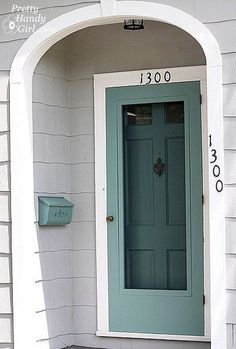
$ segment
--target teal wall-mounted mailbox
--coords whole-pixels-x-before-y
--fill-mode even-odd
[[[52,197],[40,196],[38,197],[39,203],[39,225],[65,225],[70,223],[71,221],[72,216],[72,212],[74,205],[63,197]]]

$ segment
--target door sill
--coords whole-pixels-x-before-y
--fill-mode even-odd
[[[199,336],[179,335],[158,334],[140,333],[118,332],[100,331],[96,331],[96,335],[102,337],[113,337],[141,339],[153,339],[168,340],[183,341],[204,342],[211,342],[211,338],[208,336]]]

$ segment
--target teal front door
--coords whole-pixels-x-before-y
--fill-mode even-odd
[[[107,168],[107,205],[109,308],[109,331],[190,335],[204,335],[203,282],[202,178],[201,151],[200,82],[179,83],[111,88],[106,89]]]

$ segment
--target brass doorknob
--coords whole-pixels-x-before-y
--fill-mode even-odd
[[[107,216],[106,219],[107,222],[113,222],[114,221],[114,217],[112,216]]]

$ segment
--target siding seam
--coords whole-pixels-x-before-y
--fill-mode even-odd
[[[54,134],[43,132],[33,132],[34,135],[51,136],[49,137],[61,137],[72,138],[86,136],[94,136],[94,133],[84,133],[76,135],[72,135],[58,134]],[[1,135],[1,131],[0,133]]]
[[[77,220],[79,221],[75,220],[73,221],[72,219],[71,223],[73,224],[74,223],[91,223],[91,222],[95,223],[95,220]],[[37,220],[33,222],[35,223],[33,224],[38,224],[39,222],[39,220]]]
[[[11,346],[15,343],[13,342],[0,342],[0,345],[5,345],[3,346],[9,345]]]
[[[236,81],[232,81],[234,82],[226,82],[222,84],[222,86],[235,85],[236,83]]]
[[[81,108],[92,108],[95,106],[91,105],[83,105],[85,106],[82,105],[80,106],[72,107],[68,107],[69,110],[73,110]]]
[[[92,161],[88,161],[71,163],[71,164],[70,163],[56,162],[57,161],[53,162],[41,161],[40,160],[38,161],[34,161],[34,164],[38,164],[53,165],[55,164],[68,166],[68,165],[73,165],[71,166],[75,165],[88,164],[93,164],[96,162]]]
[[[0,283],[0,288],[2,288],[12,286],[12,282],[10,283]]]
[[[36,101],[32,101],[32,104],[36,104],[45,105],[45,106],[59,108],[68,109],[68,107],[66,106],[57,105],[45,103],[46,102]]]
[[[9,312],[1,312],[0,315],[0,319],[6,317],[8,318],[12,316],[14,314],[12,312],[8,313]]]
[[[88,307],[97,308],[97,306],[96,305],[88,304],[85,305],[81,304],[82,305],[78,304],[72,304],[68,305],[64,305],[56,307],[50,308],[39,310],[36,311],[37,315],[38,313],[42,313],[44,312],[57,310],[65,308],[82,307]]]
[[[28,39],[28,37],[23,37],[25,38],[19,38],[10,40],[6,40],[0,41],[0,44],[10,43],[14,42],[23,41],[22,43],[23,45],[24,41]],[[10,71],[10,69],[4,69],[4,71]],[[0,16],[2,16],[1,13]]]
[[[75,252],[86,251],[90,251],[94,252],[96,251],[95,248],[89,248],[73,249],[69,249],[65,248],[63,249],[64,248],[57,250],[52,250],[38,251],[34,253],[40,255],[38,254],[52,253],[69,252]]]
[[[51,104],[46,103],[41,101],[32,101],[32,104],[38,104],[43,105],[49,107],[57,108],[72,109],[76,109],[89,108],[93,109],[94,106],[93,105],[91,106],[84,106],[70,107],[62,106]],[[8,103],[9,105],[9,100],[7,101],[0,101],[0,105],[2,103]]]
[[[35,283],[50,282],[65,280],[78,279],[96,279],[96,277],[94,276],[71,276],[67,277],[59,277],[51,279],[44,279],[36,280]]]
[[[67,82],[70,81],[66,78],[52,75],[50,75],[43,73],[38,72],[34,72],[34,76],[37,76],[35,75],[46,77],[52,79],[59,79]],[[58,56],[56,53],[55,56]],[[60,54],[63,55],[65,54]]]
[[[209,24],[213,24],[222,23],[236,21],[236,18],[230,18],[228,19],[217,20],[211,21],[203,21],[202,23],[206,25]]]
[[[229,51],[223,52],[222,50],[221,54],[224,55],[235,54],[236,52],[236,51]]]
[[[91,76],[87,77],[82,77],[74,79],[70,79],[69,82],[75,82],[80,81],[83,80],[81,81],[87,80],[91,81],[92,80],[93,82],[94,79],[92,74]]]
[[[37,342],[42,342],[57,338],[59,337],[73,335],[95,335],[95,332],[69,332],[71,333],[66,333],[62,334],[47,338],[46,340],[45,338],[43,339],[37,340]]]
[[[92,194],[94,194],[94,192],[90,191],[86,191],[82,192],[84,191],[76,192],[66,192],[62,191],[57,192],[53,191],[49,192],[49,191],[36,191],[34,192],[35,196],[41,195],[41,196],[49,194],[50,195],[73,195],[71,196],[76,195],[81,195],[79,196],[86,194],[89,196]]]

